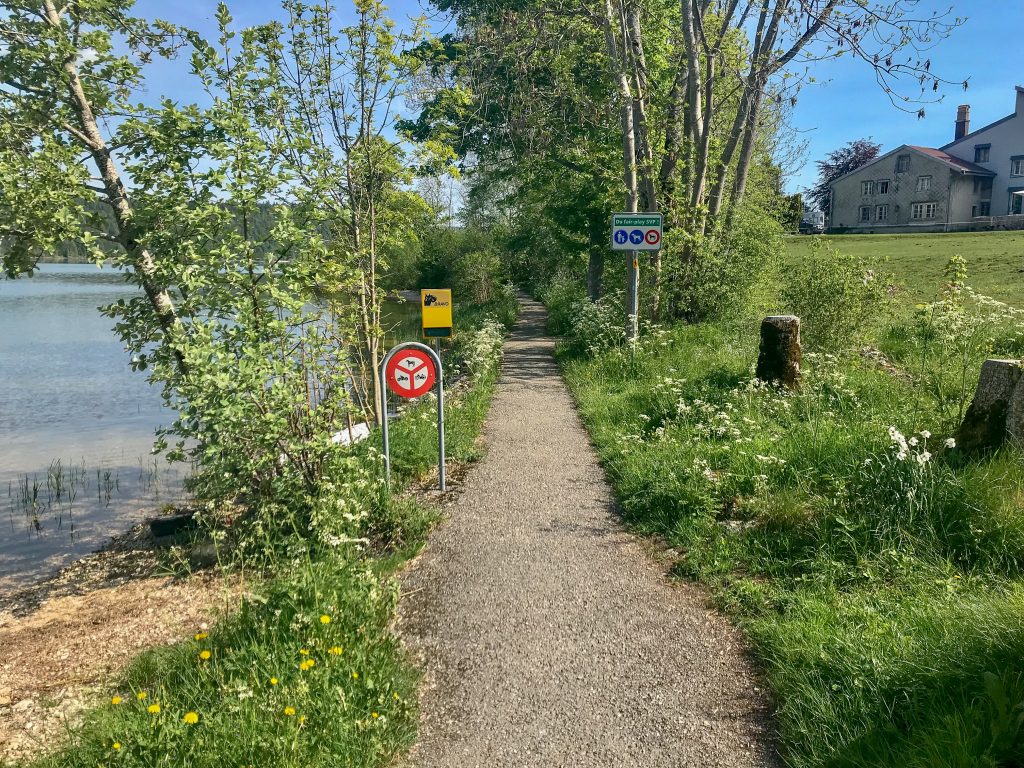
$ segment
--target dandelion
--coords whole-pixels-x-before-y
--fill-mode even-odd
[[[353,672],[352,675],[353,679],[358,679],[359,677],[359,673],[357,672]]]
[[[300,649],[299,653],[304,656],[308,656],[310,652],[308,649],[302,648],[304,649]]]
[[[312,659],[308,659],[300,663],[300,668],[302,671],[306,671],[314,666],[316,662]]]
[[[142,692],[137,693],[137,698],[140,702],[141,701],[146,699],[148,694],[144,691],[140,691]]]
[[[285,715],[290,717],[295,715],[296,711],[293,707],[287,706],[289,707],[285,707],[283,711]]]
[[[121,704],[123,700],[121,696],[114,695],[111,700],[111,704],[116,706],[117,705]]]
[[[279,682],[277,678],[275,677],[271,677],[270,679],[270,683],[272,686],[276,686]]]
[[[211,656],[211,652],[208,650],[204,650],[199,653],[199,658],[204,661],[210,660]]]
[[[379,713],[377,712],[372,712],[372,714],[371,716],[375,719],[379,718]]]
[[[120,742],[114,742],[111,747],[115,750],[120,750],[122,746]]]
[[[208,637],[208,633],[204,632],[200,632],[195,635],[194,638],[196,641],[200,641],[205,639]]]
[[[300,726],[304,724],[306,720],[307,719],[305,715],[299,717],[298,722]]]
[[[159,703],[155,703],[148,706],[147,711],[151,714],[159,714],[161,710],[161,707]]]
[[[399,701],[400,699],[399,695],[397,692],[393,692],[393,697],[395,701]]]
[[[328,649],[328,653],[332,655],[342,655],[343,651],[342,647],[338,646],[334,646]]]
[[[321,624],[326,625],[331,623],[331,617],[327,614],[319,616],[319,620]]]
[[[184,715],[183,720],[186,724],[193,725],[197,724],[199,720],[199,715],[195,712],[190,711]]]

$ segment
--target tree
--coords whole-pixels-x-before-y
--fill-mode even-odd
[[[152,253],[141,238],[133,198],[123,180],[117,152],[125,146],[106,132],[111,123],[129,118],[135,111],[129,97],[142,81],[142,64],[153,56],[171,54],[182,41],[176,28],[164,23],[150,24],[128,15],[132,2],[124,0],[94,0],[57,5],[51,0],[34,3],[5,3],[0,25],[0,86],[0,233],[6,241],[2,267],[10,277],[32,272],[40,254],[52,252],[61,241],[79,242],[99,259],[105,256],[96,243],[106,239],[117,245],[116,260],[144,292],[159,323],[159,336],[180,369],[185,370],[184,356],[175,345],[180,326],[175,304]],[[112,212],[113,231],[91,211],[90,202],[96,198]]]
[[[869,139],[858,139],[849,142],[844,146],[829,153],[824,160],[815,161],[818,171],[818,180],[807,192],[808,198],[814,206],[825,214],[826,218],[830,217],[831,195],[831,185],[840,178],[873,161],[879,156],[881,145],[873,142]]]

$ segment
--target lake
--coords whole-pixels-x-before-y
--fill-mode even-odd
[[[136,289],[126,284],[118,272],[89,265],[43,264],[33,278],[0,279],[0,592],[35,580],[108,543],[111,536],[143,520],[166,502],[180,500],[184,465],[169,466],[151,455],[155,427],[172,421],[172,414],[163,408],[158,391],[147,383],[144,375],[130,370],[129,358],[112,330],[113,321],[98,312],[97,307],[133,295]]]

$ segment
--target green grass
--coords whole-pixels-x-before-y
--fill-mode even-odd
[[[880,268],[904,284],[912,301],[926,301],[934,298],[936,286],[941,283],[944,268],[950,256],[958,253],[967,260],[973,287],[980,292],[1019,307],[1024,307],[1024,232],[984,232],[976,233],[898,234],[894,235],[834,235],[827,238],[842,252],[883,262]],[[789,258],[802,258],[808,256],[813,238],[805,236],[792,236],[785,239]]]
[[[987,766],[1007,768],[1024,766],[1024,513],[1024,461],[1018,451],[971,458],[942,448],[951,423],[935,409],[932,396],[856,357],[808,356],[804,388],[797,395],[759,388],[751,383],[757,340],[756,324],[743,328],[710,324],[675,327],[645,340],[635,358],[615,349],[590,360],[563,354],[563,370],[614,487],[627,522],[641,532],[660,535],[682,553],[676,572],[710,585],[718,603],[745,629],[775,698],[785,763],[800,768],[827,766]],[[899,461],[889,427],[920,441]],[[915,459],[926,445],[933,457],[920,465]]]
[[[106,702],[90,711],[57,751],[32,763],[37,768],[82,768],[100,766],[186,766],[190,768],[351,766],[369,768],[391,764],[416,736],[416,675],[391,631],[398,594],[394,571],[419,549],[436,514],[403,492],[436,465],[437,440],[433,404],[426,402],[407,411],[392,427],[394,492],[369,491],[367,508],[338,511],[365,515],[364,542],[341,542],[325,547],[297,537],[282,544],[271,574],[254,580],[236,610],[209,630],[142,654],[108,689]],[[446,400],[446,434],[449,459],[465,463],[481,455],[476,440],[493,391],[498,369],[479,365],[471,384]],[[459,317],[459,333],[445,357],[454,367],[476,358],[472,343],[486,313],[495,311],[509,323],[515,312],[507,305],[468,309]],[[372,438],[352,448],[361,470],[339,481],[360,483],[380,476],[379,439]]]

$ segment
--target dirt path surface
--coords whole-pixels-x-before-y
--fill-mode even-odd
[[[538,303],[526,300],[520,321],[506,347],[506,360],[486,431],[488,455],[470,474],[445,523],[436,530],[425,551],[404,578],[402,629],[407,644],[426,674],[420,742],[409,757],[415,766],[453,768],[643,766],[741,767],[773,765],[764,697],[743,653],[739,633],[707,607],[706,598],[694,588],[669,582],[639,540],[623,531],[614,514],[613,497],[552,357],[553,341],[544,337],[544,310]]]

